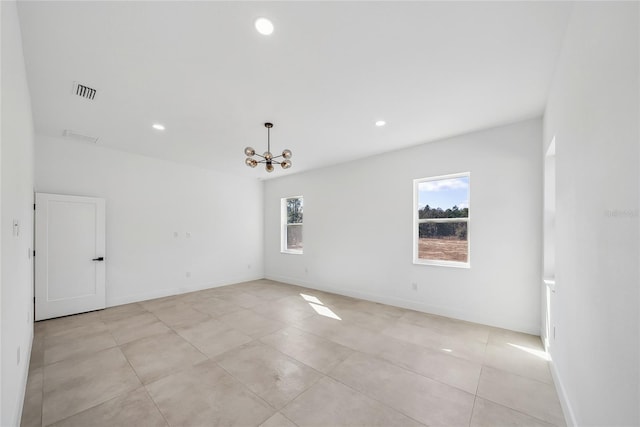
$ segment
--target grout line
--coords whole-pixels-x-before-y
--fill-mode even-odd
[[[170,425],[167,418],[156,402],[151,395],[145,384],[143,384],[142,387],[149,398],[165,421],[166,425],[167,426],[171,426]]]
[[[471,424],[472,422],[475,409],[476,402],[478,397],[477,395],[474,395],[474,401],[473,403],[471,413],[470,411],[469,424],[468,422],[469,427],[471,427]]]
[[[385,407],[414,421],[421,425],[427,425],[402,411],[393,407],[381,400],[377,398],[356,389],[348,384],[345,383],[339,379],[331,376],[327,375],[328,378],[344,386],[358,394],[359,394],[373,401],[377,402],[381,405]]]

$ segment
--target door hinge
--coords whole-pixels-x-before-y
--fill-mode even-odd
[[[36,205],[34,202],[33,207],[33,209],[36,210]]]
[[[34,295],[33,299],[34,305],[36,301],[36,297]]]
[[[33,255],[35,258],[36,254],[36,252],[34,249],[33,251]]]

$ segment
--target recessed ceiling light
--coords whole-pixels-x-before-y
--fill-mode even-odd
[[[165,126],[161,124],[157,123],[156,123],[151,126],[154,128],[154,129],[162,131],[165,130]]]
[[[386,125],[386,122],[383,120],[379,120],[375,122],[375,125],[378,127],[382,127]]]
[[[255,22],[255,27],[258,32],[263,35],[269,35],[273,33],[274,29],[273,23],[268,19],[264,18],[258,18]]]

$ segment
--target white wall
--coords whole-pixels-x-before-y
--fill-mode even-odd
[[[542,163],[539,153],[542,134],[541,121],[537,119],[478,132],[323,169],[265,181],[265,273],[268,278],[491,325],[538,334],[540,329],[541,244]],[[412,264],[413,179],[467,171],[471,172],[470,229],[471,269],[417,265]],[[280,254],[280,198],[303,194],[305,207],[304,220],[304,255]],[[418,283],[418,291],[412,290],[411,282]]]
[[[36,187],[38,192],[45,192],[106,198],[106,234],[107,302],[108,306],[254,279],[263,278],[262,225],[263,201],[263,184],[249,174],[243,179],[195,167],[117,151],[82,142],[36,135]]]
[[[1,269],[1,385],[1,412],[0,426],[13,426],[19,423],[26,383],[33,327],[33,315],[32,258],[29,254],[33,239],[33,126],[29,92],[26,77],[19,24],[15,2],[1,1],[1,52],[2,60],[1,83],[2,100],[1,117],[1,195],[0,199]],[[13,234],[13,219],[20,221],[20,231],[18,237]]]
[[[557,336],[551,343],[554,372],[571,423],[579,425],[639,425],[639,337],[638,296],[639,278],[638,271],[639,111],[638,105],[639,85],[638,2],[577,2],[571,18],[545,113],[544,124],[544,139],[547,144],[556,136],[556,248],[555,271],[557,290],[551,309]]]

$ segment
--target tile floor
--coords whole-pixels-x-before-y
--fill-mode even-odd
[[[173,426],[192,427],[226,425],[249,426],[420,426],[538,426],[565,425],[561,409],[539,338],[527,335],[264,280],[260,280],[127,305],[37,323],[22,421],[22,426]]]

